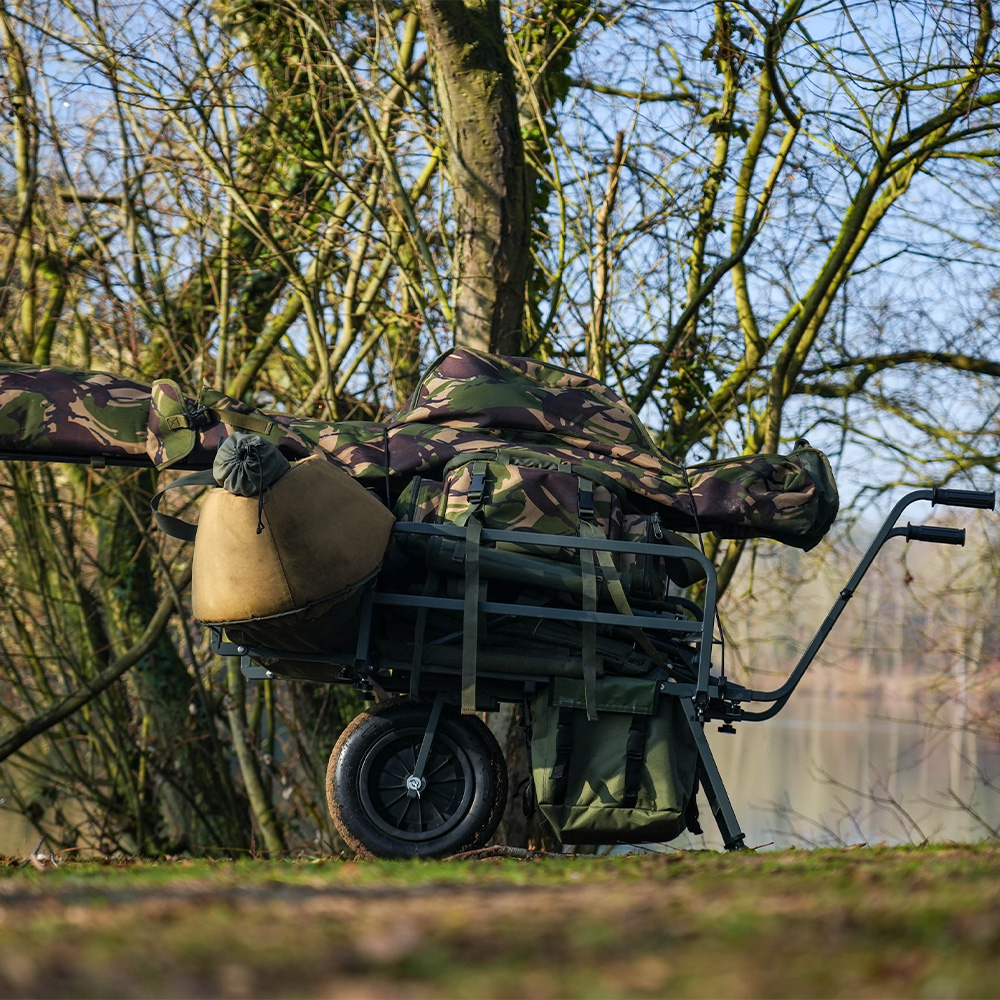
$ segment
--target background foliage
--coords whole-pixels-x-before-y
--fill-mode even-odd
[[[167,375],[192,392],[205,382],[258,404],[331,419],[383,418],[412,391],[423,363],[454,343],[541,357],[605,377],[638,410],[670,454],[682,462],[779,449],[802,434],[834,455],[846,493],[973,475],[981,488],[997,466],[996,320],[998,39],[992,3],[854,2],[583,3],[570,0],[261,3],[227,0],[208,5],[0,1],[0,355],[8,360],[106,370],[145,380]],[[353,706],[339,692],[253,688],[208,656],[182,609],[187,556],[148,531],[150,474],[8,467],[3,477],[2,732],[19,733],[49,707],[128,659],[151,620],[163,625],[134,668],[3,768],[4,794],[56,842],[116,851],[282,850],[294,843],[333,843],[321,809],[322,753]],[[725,584],[736,570],[745,543],[706,540]]]

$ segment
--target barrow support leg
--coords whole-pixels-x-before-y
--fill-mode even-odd
[[[440,719],[445,699],[444,693],[439,693],[432,704],[427,727],[423,737],[413,771],[406,779],[406,789],[409,797],[419,797],[425,784],[423,775]]]
[[[741,829],[719,771],[705,733],[703,723],[699,718],[699,712],[693,700],[684,699],[685,716],[697,747],[699,758],[699,777],[727,850],[741,850],[746,848],[745,835]]]

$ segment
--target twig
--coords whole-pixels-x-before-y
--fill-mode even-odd
[[[519,860],[533,860],[543,857],[568,857],[561,853],[505,846],[506,845],[494,845],[494,846],[463,852],[448,856],[445,860],[484,860],[497,857],[513,858]]]
[[[105,690],[156,645],[175,609],[174,592],[186,586],[190,578],[190,567],[176,586],[161,600],[154,615],[142,636],[131,648],[90,679],[80,688],[52,708],[40,714],[0,742],[0,763],[34,738],[64,720]]]
[[[30,864],[38,871],[47,871],[60,866],[51,852],[47,856],[39,853],[45,839],[43,836],[39,841],[34,849],[29,854],[26,859],[19,867],[23,868]]]

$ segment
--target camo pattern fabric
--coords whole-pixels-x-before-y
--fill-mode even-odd
[[[156,380],[152,385],[149,418],[147,430],[147,451],[157,469],[164,469],[182,462],[192,453],[199,442],[196,427],[188,412],[188,402],[178,384],[170,379]]]
[[[660,511],[665,528],[691,532],[712,530],[724,537],[764,537],[809,550],[828,532],[840,505],[831,468],[824,455],[803,442],[788,456],[766,455],[739,457],[682,468],[663,456],[633,413],[614,392],[594,379],[528,359],[500,358],[467,349],[457,349],[441,357],[425,375],[413,397],[389,429],[390,474],[405,479],[415,474],[435,474],[459,454],[519,444],[567,464],[598,481],[613,479],[628,493],[633,507],[644,512]]]
[[[415,476],[408,483],[398,498],[394,508],[394,514],[397,520],[423,524],[436,522],[444,486],[442,481]]]
[[[146,458],[159,469],[174,467],[187,470],[211,468],[217,449],[233,428],[259,430],[271,426],[270,437],[290,460],[302,459],[318,451],[357,478],[384,487],[387,472],[386,427],[380,423],[347,421],[338,423],[261,412],[213,390],[205,389],[197,400],[185,396],[174,381],[158,380],[151,386],[108,374],[0,362],[0,452],[35,456],[39,458],[104,459],[109,462],[141,462]]]
[[[681,469],[663,456],[636,415],[613,390],[594,379],[530,359],[503,358],[459,347],[438,359],[426,373],[413,396],[390,427],[392,468],[404,474],[415,464],[427,462],[426,455],[412,452],[413,440],[435,439],[435,428],[445,446],[462,439],[460,433],[475,430],[495,433],[500,440],[518,440],[527,444],[554,443],[637,466],[669,484],[683,486]],[[407,427],[421,428],[407,435]]]
[[[621,490],[630,492],[654,505],[664,502],[664,492],[686,489],[683,472],[672,466],[669,475],[660,475],[647,468],[621,458],[613,458],[551,435],[535,435],[514,431],[457,429],[443,424],[426,424],[408,423],[389,427],[390,474],[393,478],[405,480],[415,474],[440,474],[446,464],[465,453],[495,451],[512,445],[524,447],[553,460],[570,463],[595,479],[616,481]]]
[[[689,469],[689,495],[700,529],[713,531],[722,538],[743,538],[764,537],[807,550],[819,543],[831,526],[839,509],[839,498],[832,470],[824,454],[801,440],[788,456],[768,455],[750,456],[705,463]]]
[[[622,498],[614,491],[575,474],[570,465],[534,453],[514,449],[490,454],[461,456],[446,468],[443,482],[415,476],[401,495],[395,509],[396,519],[418,523],[465,524],[475,511],[485,528],[562,535],[581,535],[581,521],[586,521],[608,538],[696,550],[690,541],[662,526],[660,514],[623,513]],[[631,595],[642,600],[659,601],[665,594],[668,576],[684,588],[705,577],[700,563],[674,555],[670,557],[617,553],[612,557]],[[496,546],[578,563],[581,550],[571,546],[557,548],[526,544]]]
[[[440,523],[465,524],[474,510],[485,528],[557,535],[580,536],[582,521],[590,522],[607,537],[620,537],[622,512],[619,497],[609,490],[573,473],[567,463],[538,461],[536,457],[530,464],[521,456],[501,453],[492,460],[483,456],[464,457],[446,469],[436,520]],[[579,549],[572,547],[557,548],[502,543],[498,547],[548,556],[574,562],[580,559]]]
[[[500,451],[488,454],[462,455],[445,468],[443,482],[415,476],[401,495],[396,506],[396,519],[416,522],[465,525],[474,512],[485,528],[557,535],[580,536],[582,519],[592,523],[607,537],[620,537],[622,514],[620,498],[606,487],[597,485],[572,473],[569,464],[522,452],[508,453]],[[581,558],[578,548],[526,544],[497,543],[497,548],[577,562]]]
[[[0,451],[80,458],[100,457],[112,461],[142,460],[145,456],[150,402],[150,387],[108,374],[78,372],[54,367],[40,367],[0,363]]]
[[[388,442],[386,425],[378,422],[356,421],[328,422],[306,418],[287,418],[287,428],[303,441],[342,466],[353,476],[368,486],[385,491],[388,472]]]
[[[301,460],[319,451],[330,461],[362,481],[373,481],[383,486],[386,476],[386,430],[383,424],[358,421],[330,422],[261,411],[212,389],[203,389],[196,402],[184,396],[182,405],[178,399],[180,391],[175,383],[160,381],[153,386],[154,405],[151,409],[148,442],[148,453],[155,466],[161,469],[182,461],[185,468],[210,468],[218,447],[233,429],[260,433],[276,444],[290,460]],[[177,459],[175,449],[182,450],[185,442],[178,442],[180,418],[174,417],[173,426],[161,415],[164,408],[160,398],[171,397],[172,412],[186,415],[189,426],[197,430],[194,446],[183,459]]]
[[[767,537],[808,550],[826,534],[838,510],[838,497],[830,466],[823,454],[803,444],[787,456],[766,455],[734,458],[683,469],[661,454],[635,415],[612,390],[591,378],[528,359],[501,358],[459,348],[443,356],[429,370],[411,400],[393,423],[331,422],[264,413],[210,389],[193,401],[167,380],[158,380],[155,389],[111,375],[0,363],[0,452],[58,458],[101,457],[111,462],[148,460],[158,467],[209,469],[219,444],[233,429],[265,432],[294,461],[317,451],[367,484],[397,496],[415,475],[441,480],[445,465],[460,455],[523,447],[546,459],[568,464],[574,473],[627,495],[629,508],[642,513],[660,512],[664,527],[682,531],[712,530],[725,537]]]

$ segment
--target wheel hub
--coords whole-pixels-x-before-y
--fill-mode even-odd
[[[424,727],[408,726],[382,734],[367,752],[358,774],[358,786],[361,806],[372,823],[394,839],[418,843],[442,836],[462,822],[474,798],[475,790],[472,764],[467,750],[458,746],[453,737],[443,732],[438,733],[422,774],[417,771],[417,763]]]

